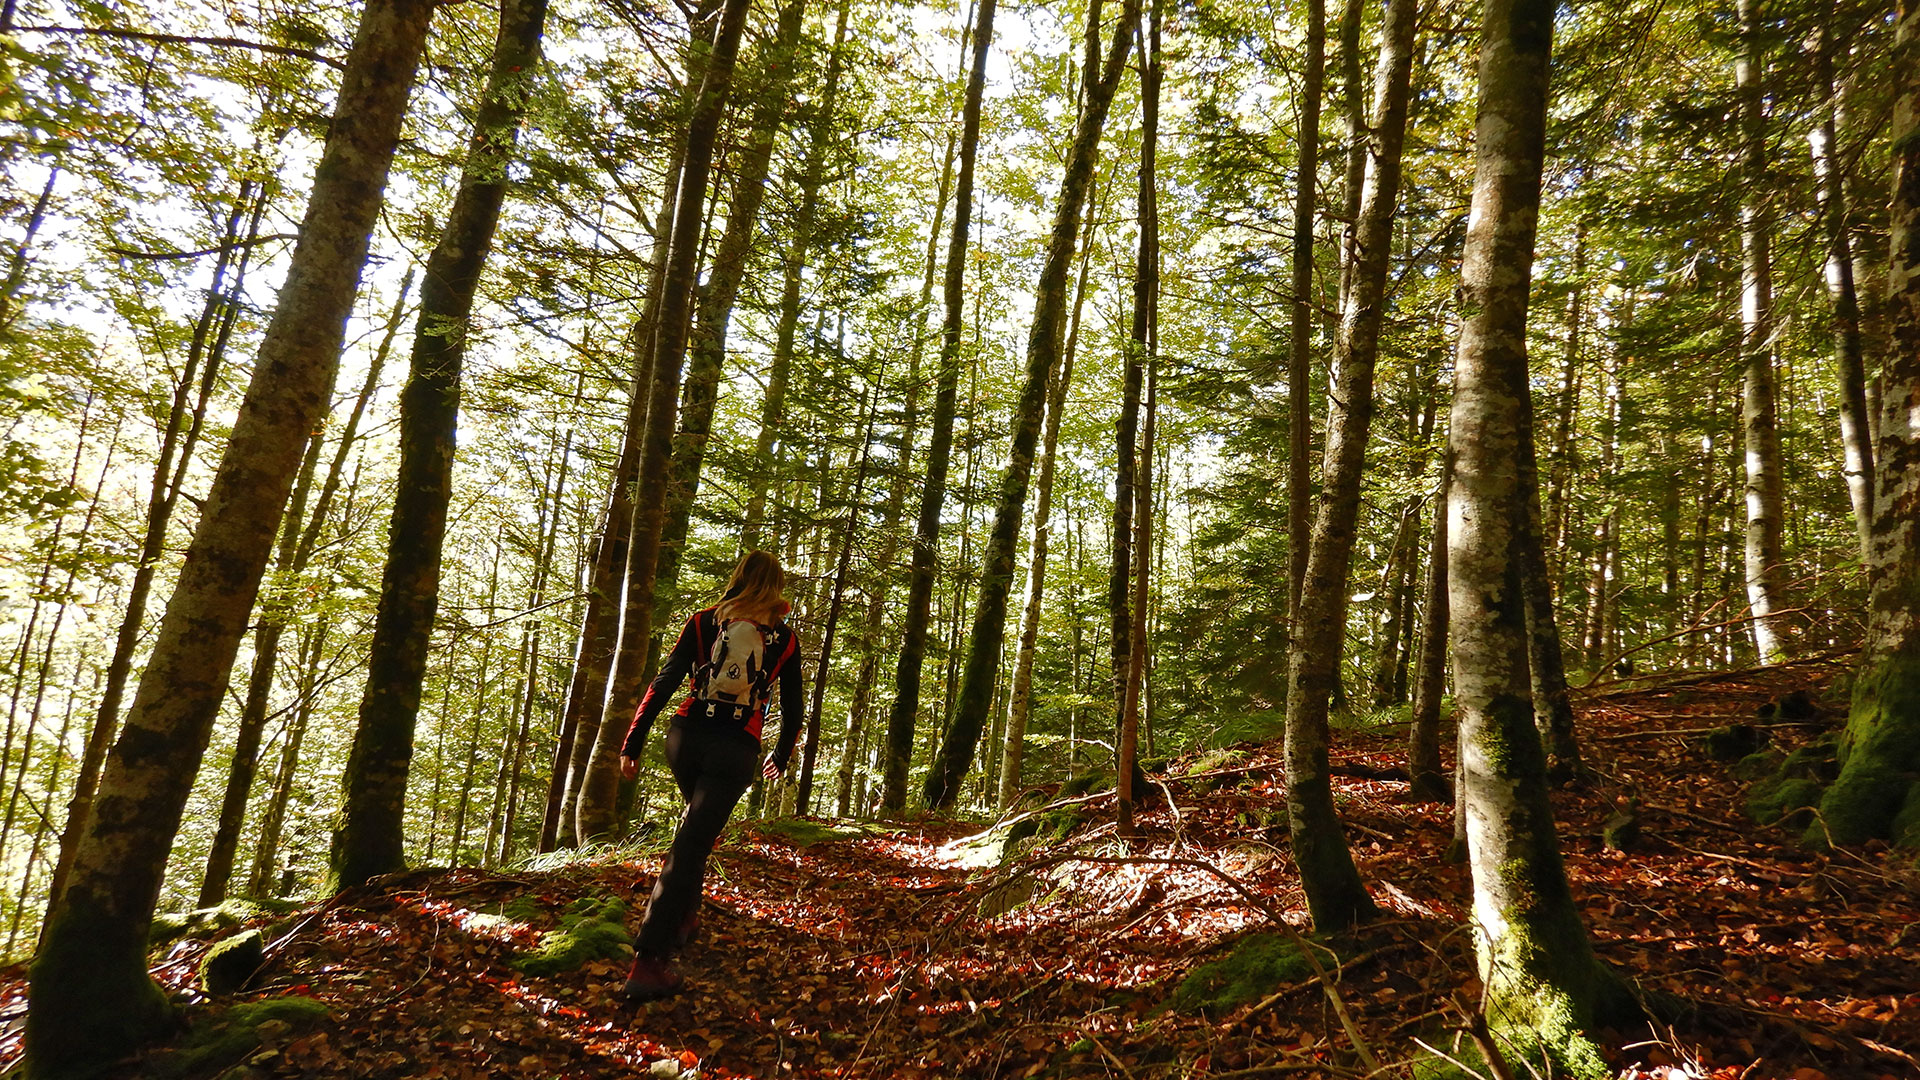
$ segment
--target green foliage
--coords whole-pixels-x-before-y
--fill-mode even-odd
[[[544,977],[575,970],[594,959],[620,960],[632,954],[632,937],[625,925],[627,910],[625,902],[617,898],[588,896],[575,901],[562,913],[557,929],[544,933],[538,950],[514,961],[512,966],[528,975]]]
[[[756,831],[777,837],[796,847],[805,848],[820,843],[857,838],[885,832],[883,827],[866,823],[846,821],[821,821],[802,818],[780,818],[757,821],[752,825]]]
[[[1264,999],[1285,984],[1296,982],[1313,974],[1313,965],[1292,936],[1262,932],[1239,939],[1227,956],[1197,967],[1185,977],[1168,1000],[1168,1007],[1183,1012],[1203,1012],[1216,1015]],[[1330,955],[1321,963],[1337,962],[1337,957],[1322,945],[1313,944]]]

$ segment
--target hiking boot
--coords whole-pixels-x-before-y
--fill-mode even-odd
[[[700,927],[699,911],[692,911],[684,918],[676,932],[674,946],[676,950],[685,949],[698,938]]]
[[[677,994],[684,986],[684,977],[675,972],[664,958],[636,955],[626,981],[617,996],[623,1000],[634,1003],[656,1000]]]

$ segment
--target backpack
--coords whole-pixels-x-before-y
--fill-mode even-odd
[[[770,696],[771,675],[780,658],[771,655],[770,632],[750,619],[732,619],[717,623],[717,632],[705,659],[693,673],[694,694],[690,712],[694,715],[727,720],[742,726],[763,707]]]

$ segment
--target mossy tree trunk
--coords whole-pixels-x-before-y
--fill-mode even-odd
[[[1287,525],[1289,557],[1286,619],[1282,625],[1281,656],[1286,656],[1306,574],[1312,507],[1311,472],[1312,420],[1311,404],[1314,246],[1319,162],[1320,122],[1325,80],[1326,0],[1307,0],[1304,66],[1298,100],[1299,122],[1291,246],[1291,298],[1289,315]],[[1357,72],[1358,19],[1355,15],[1353,42],[1355,50],[1353,71]]]
[[[1392,0],[1387,8],[1374,84],[1374,122],[1369,133],[1368,158],[1336,346],[1339,391],[1332,396],[1338,419],[1327,431],[1326,471],[1310,544],[1306,582],[1296,609],[1289,648],[1285,749],[1290,838],[1315,926],[1333,932],[1370,918],[1374,908],[1353,862],[1333,803],[1328,760],[1328,718],[1346,626],[1348,587],[1368,438],[1374,409],[1373,377],[1384,313],[1394,210],[1398,197],[1417,9],[1413,0]]]
[[[965,320],[965,277],[966,251],[971,229],[974,176],[986,66],[992,40],[996,0],[979,0],[973,30],[972,61],[963,109],[954,213],[943,278],[944,315],[926,471],[913,544],[907,601],[902,616],[902,640],[897,662],[895,697],[889,712],[883,755],[881,810],[896,813],[904,809],[930,621],[941,519],[945,501],[959,383],[961,334]]]
[[[1448,494],[1452,475],[1452,458],[1448,453],[1443,464],[1430,537],[1426,614],[1421,636],[1414,687],[1408,753],[1411,797],[1425,801],[1444,801],[1453,797],[1441,761],[1442,699],[1445,691],[1449,618],[1447,599]]]
[[[403,810],[417,715],[439,593],[440,565],[449,507],[462,374],[473,299],[491,247],[517,146],[518,130],[535,77],[547,10],[546,0],[507,0],[501,6],[495,46],[452,208],[425,269],[408,382],[401,396],[400,460],[379,606],[369,652],[369,672],[343,783],[344,817],[334,839],[330,869],[337,884],[346,888],[404,866],[405,830]]]
[[[1571,894],[1548,801],[1545,752],[1534,722],[1529,667],[1523,548],[1536,521],[1523,478],[1533,469],[1526,342],[1529,287],[1539,201],[1553,13],[1552,0],[1493,0],[1485,7],[1476,129],[1476,175],[1463,269],[1463,320],[1450,429],[1455,471],[1449,503],[1449,588],[1461,754],[1459,773],[1473,887],[1476,937],[1489,1026],[1515,1059],[1544,1053],[1576,1076],[1610,1074],[1585,1031],[1617,1014],[1624,987],[1595,957]]]
[[[170,849],[211,731],[309,435],[326,411],[345,331],[434,5],[418,0],[371,0],[361,13],[328,137],[284,285],[259,350],[255,369],[123,730],[105,764],[98,797],[75,850],[65,892],[52,903],[31,975],[25,1049],[27,1074],[37,1080],[97,1074],[167,1026],[171,1007],[146,970],[147,936]]]
[[[1017,545],[1039,437],[1047,388],[1057,375],[1065,331],[1067,296],[1082,209],[1091,185],[1102,131],[1140,20],[1141,0],[1126,0],[1098,79],[1088,78],[1086,100],[1068,157],[1035,296],[1035,312],[1028,339],[1025,376],[1013,416],[1012,443],[997,495],[994,520],[982,553],[980,581],[964,665],[944,744],[933,762],[923,793],[928,807],[951,808],[974,757],[992,705],[1003,649],[1006,612],[1014,575]],[[1097,4],[1089,19],[1098,18]]]
[[[1898,79],[1892,122],[1893,158],[1889,262],[1883,306],[1890,342],[1882,371],[1881,409],[1874,453],[1876,476],[1869,570],[1871,587],[1866,641],[1854,680],[1851,710],[1841,743],[1842,773],[1824,794],[1812,838],[1848,844],[1885,836],[1906,847],[1920,846],[1920,684],[1920,0],[1903,0],[1899,9],[1892,70]]]

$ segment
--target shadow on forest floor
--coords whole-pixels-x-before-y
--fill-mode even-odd
[[[1265,999],[1193,1015],[1162,1008],[1183,977],[1277,915],[1304,930],[1304,905],[1286,848],[1278,743],[1252,746],[1232,770],[1193,781],[1174,778],[1142,816],[1143,838],[1123,846],[1111,827],[1112,798],[1086,804],[1088,823],[991,871],[964,870],[941,848],[980,825],[931,820],[798,846],[776,829],[736,828],[715,858],[703,935],[681,959],[688,992],[635,1010],[613,1000],[625,964],[605,959],[551,979],[523,976],[508,965],[551,923],[476,917],[511,904],[552,914],[584,895],[629,897],[637,914],[656,863],[605,862],[541,872],[425,871],[399,875],[322,907],[258,977],[248,999],[307,995],[330,1010],[316,1025],[266,1024],[259,1039],[192,1075],[239,1077],[1051,1077],[1360,1076],[1368,1072],[1329,1000],[1337,996],[1384,1075],[1406,1075],[1417,1044],[1454,1045],[1455,997],[1478,997],[1470,944],[1462,927],[1470,902],[1465,870],[1445,861],[1452,807],[1407,802],[1405,781],[1342,775],[1334,783],[1351,844],[1383,917],[1360,937],[1338,943],[1335,996],[1312,973],[1267,985]],[[1920,1076],[1918,873],[1887,851],[1807,852],[1786,829],[1757,827],[1741,813],[1743,783],[1703,748],[1707,730],[1753,717],[1755,705],[1801,687],[1819,693],[1840,667],[1818,662],[1582,696],[1577,705],[1594,784],[1554,795],[1564,853],[1597,950],[1647,990],[1679,995],[1707,1006],[1674,1028],[1602,1033],[1619,1075],[1663,1080]],[[1339,772],[1384,775],[1401,761],[1397,730],[1340,738],[1333,755]],[[1640,837],[1623,853],[1601,844],[1602,823],[1631,799],[1640,812]],[[0,1062],[17,1054],[22,971],[0,972],[0,1016],[12,1015]],[[172,953],[156,977],[187,990],[205,941]],[[1786,750],[1841,722],[1830,708],[1814,722],[1767,731]],[[1259,904],[1198,865],[1075,861],[1076,856],[1203,860],[1241,883]],[[980,901],[997,888],[1000,900],[1032,898],[988,919]],[[192,1012],[205,1028],[229,1001]]]

